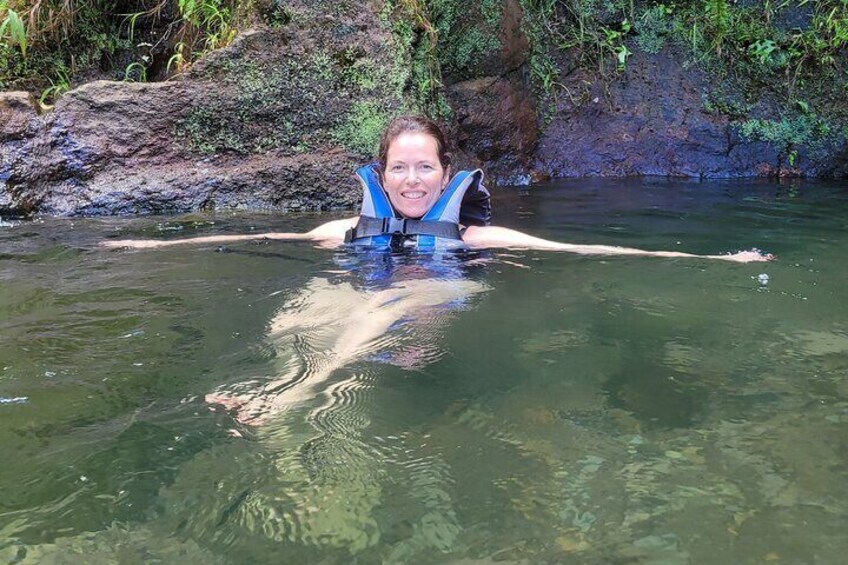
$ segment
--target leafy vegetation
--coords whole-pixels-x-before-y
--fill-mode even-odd
[[[524,31],[530,42],[529,71],[538,98],[554,101],[563,93],[575,103],[585,102],[587,91],[571,92],[560,78],[577,68],[586,69],[605,81],[613,74],[623,72],[634,52],[654,54],[671,47],[687,58],[687,65],[701,67],[716,85],[731,84],[745,95],[745,101],[723,100],[720,94],[708,96],[705,109],[739,119],[747,116],[745,107],[767,91],[782,99],[786,116],[798,114],[798,100],[817,98],[817,107],[837,106],[828,113],[848,113],[848,106],[839,103],[848,91],[848,0],[770,0],[739,2],[732,0],[695,0],[688,2],[664,0],[519,0],[524,12]],[[807,118],[796,122],[787,117],[794,128],[779,120],[770,126],[754,121],[750,133],[760,138],[774,137],[776,124],[783,124],[778,130],[808,131],[800,126]]]
[[[802,115],[790,118],[785,117],[778,120],[764,119],[752,119],[743,122],[740,127],[740,133],[747,138],[769,142],[786,158],[789,165],[794,167],[798,154],[798,148],[802,146],[809,146],[816,148],[822,144],[823,140],[832,134],[832,129],[827,120],[812,114],[802,114]]]
[[[353,152],[366,157],[377,155],[381,134],[393,116],[374,102],[356,102],[347,118],[333,133],[334,138],[347,148]]]
[[[487,59],[498,53],[501,47],[499,34],[503,2],[496,0],[482,0],[478,2],[465,2],[461,0],[386,0],[381,14],[381,24],[392,32],[395,67],[407,73],[402,82],[409,87],[418,110],[434,118],[447,118],[451,111],[442,93],[445,74],[467,78],[486,75],[485,66]]]
[[[536,96],[551,109],[559,96],[568,96],[575,104],[587,100],[588,86],[562,79],[578,67],[605,79],[626,71],[634,57],[673,49],[710,76],[716,91],[705,94],[703,109],[735,119],[744,135],[792,148],[839,128],[834,122],[826,128],[810,126],[810,104],[823,112],[828,100],[845,100],[848,90],[848,0],[691,0],[518,0],[523,12],[522,29],[529,42],[528,71]],[[295,3],[284,0],[128,0],[119,14],[112,0],[0,0],[0,89],[23,88],[37,92],[46,107],[78,80],[104,76],[131,81],[158,80],[187,69],[203,53],[231,42],[239,25],[256,15],[273,27],[359,8],[348,2]],[[486,75],[497,69],[505,4],[499,0],[383,0],[378,25],[391,32],[390,66],[349,46],[341,51],[318,50],[304,63],[309,73],[343,91],[356,101],[331,135],[354,151],[370,152],[374,142],[372,131],[399,111],[419,111],[438,119],[449,118],[451,110],[444,97],[444,84]],[[220,116],[198,110],[181,128],[196,150],[254,151],[267,146],[303,147],[303,140],[294,140],[287,124],[279,123],[278,133],[253,140],[239,124],[222,125]],[[241,76],[253,108],[269,106],[254,96],[280,97],[285,90],[277,78],[252,76],[249,67]],[[749,120],[747,114],[764,91],[777,92],[783,102],[780,120]],[[391,99],[390,109],[378,102]],[[266,85],[250,91],[251,83]]]
[[[202,53],[225,45],[233,39],[240,7],[250,5],[236,0],[131,0],[123,5],[135,11],[118,14],[115,2],[110,0],[0,0],[0,89],[25,89],[42,93],[40,99],[46,104],[68,89],[76,77],[108,77],[131,80],[145,80],[155,74],[162,75],[183,70]],[[161,72],[156,67],[155,53],[165,54]],[[144,38],[139,31],[140,26],[148,33]],[[149,33],[158,25],[160,34]]]
[[[41,98],[47,102],[63,91],[75,73],[84,69],[106,66],[117,51],[130,46],[120,33],[120,21],[109,13],[112,4],[104,0],[81,0],[72,3],[59,0],[0,0],[0,89],[19,88],[45,92]]]

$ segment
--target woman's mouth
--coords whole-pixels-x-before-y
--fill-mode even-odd
[[[426,192],[422,191],[410,191],[401,193],[404,198],[412,200],[417,200],[422,198],[426,196]]]

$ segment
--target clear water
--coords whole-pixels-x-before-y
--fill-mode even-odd
[[[489,563],[837,563],[848,550],[848,185],[583,181],[498,196],[496,222],[554,239],[708,253],[758,247],[779,255],[776,262],[744,265],[700,260],[583,257],[559,253],[519,251],[490,253],[464,261],[366,260],[298,243],[279,242],[132,251],[96,249],[106,237],[172,237],[255,230],[303,230],[336,216],[217,215],[117,220],[51,220],[0,226],[0,563]]]

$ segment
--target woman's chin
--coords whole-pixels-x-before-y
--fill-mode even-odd
[[[403,218],[408,219],[419,219],[425,215],[427,210],[420,207],[413,207],[406,206],[402,207],[397,207],[396,210]]]

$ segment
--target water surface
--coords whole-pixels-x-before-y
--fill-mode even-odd
[[[145,250],[99,250],[96,243],[110,237],[170,238],[257,230],[302,231],[340,215],[287,216],[228,214],[125,219],[49,220],[0,226],[0,563],[114,562],[265,563],[555,563],[835,563],[848,551],[848,311],[844,281],[848,280],[848,187],[844,184],[697,183],[649,181],[573,181],[497,196],[495,222],[556,240],[711,253],[758,247],[777,254],[778,261],[745,265],[703,260],[583,257],[563,253],[507,251],[440,260],[363,258],[314,248],[308,243],[267,242]]]

